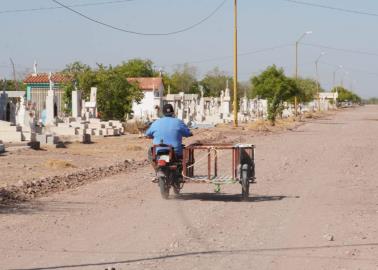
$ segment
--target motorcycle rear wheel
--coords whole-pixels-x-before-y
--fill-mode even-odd
[[[170,188],[167,183],[166,178],[165,176],[159,176],[159,186],[161,195],[163,199],[168,199],[169,195],[169,188]]]

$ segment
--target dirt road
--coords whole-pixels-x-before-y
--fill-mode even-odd
[[[117,269],[302,269],[378,269],[378,116],[378,107],[366,106],[354,110],[344,111],[331,118],[310,122],[292,132],[251,138],[251,142],[257,145],[257,184],[253,185],[251,200],[247,202],[240,202],[240,185],[226,186],[218,196],[213,193],[213,187],[202,184],[186,185],[180,198],[163,201],[160,197],[157,186],[149,181],[152,176],[151,169],[147,168],[95,182],[75,190],[66,191],[13,209],[0,209],[0,269],[104,269],[109,266]]]

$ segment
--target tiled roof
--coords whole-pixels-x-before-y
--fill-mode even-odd
[[[29,75],[24,79],[24,83],[28,84],[37,83],[49,83],[49,74],[47,73],[40,73],[36,75],[35,74],[31,74]],[[51,77],[52,81],[55,83],[62,83],[70,81],[70,77],[61,73],[53,73]]]
[[[140,89],[146,91],[156,89],[156,90],[163,86],[163,81],[161,77],[154,77],[148,78],[150,77],[146,77],[144,78],[127,78],[128,82],[132,83],[133,82],[137,82],[139,86]]]

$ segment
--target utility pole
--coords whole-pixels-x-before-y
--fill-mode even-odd
[[[320,81],[318,69],[318,63],[320,59],[324,54],[325,56],[325,54],[323,51],[317,59],[316,58],[315,65],[316,73],[317,87],[317,91],[318,107],[318,111],[322,110],[321,109],[320,102]]]
[[[15,65],[11,57],[10,60],[10,61],[12,65],[13,71],[13,75],[15,90],[18,91],[18,83],[16,77]]]
[[[301,40],[307,35],[313,34],[312,33],[312,31],[308,31],[304,33],[303,33],[297,41],[296,40],[295,47],[295,80],[297,83],[298,77],[298,46]],[[297,105],[298,101],[297,98],[297,94],[294,98],[295,116],[297,116]]]
[[[343,68],[342,64],[341,66],[340,64],[335,71],[333,73],[333,87],[336,88],[336,75],[337,71]]]
[[[237,105],[238,93],[237,89],[238,77],[238,61],[237,56],[238,50],[238,46],[237,25],[237,0],[234,0],[234,80],[233,95],[234,93],[233,104],[234,123],[234,127],[238,127],[238,110]]]

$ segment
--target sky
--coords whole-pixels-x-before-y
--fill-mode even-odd
[[[66,9],[55,9],[11,12],[8,10],[33,9],[59,6],[51,0],[0,0],[0,77],[12,78],[12,71],[9,58],[13,59],[19,77],[31,70],[36,59],[39,72],[57,71],[63,69],[65,65],[74,61],[80,61],[94,67],[98,63],[115,65],[133,58],[151,59],[157,68],[170,73],[180,64],[188,63],[197,67],[199,79],[216,66],[232,76],[233,64],[233,0],[229,0],[207,21],[188,31],[168,36],[141,36],[114,30],[85,19]],[[305,31],[312,31],[312,35],[306,35],[299,45],[298,61],[299,65],[299,76],[304,77],[315,78],[315,60],[324,52],[318,66],[320,80],[322,87],[328,90],[333,86],[333,74],[336,69],[336,82],[354,90],[358,94],[365,98],[378,96],[378,36],[376,32],[378,21],[378,16],[356,14],[298,4],[282,0],[238,0],[239,70],[239,81],[246,81],[272,64],[282,67],[287,75],[293,76],[295,69],[295,42]],[[224,0],[133,0],[93,6],[73,7],[78,11],[92,18],[117,27],[139,32],[158,33],[172,32],[189,26],[200,21],[216,9]],[[378,0],[302,0],[312,3],[378,14]],[[59,0],[66,5],[73,5],[103,2],[108,2],[112,0]],[[371,54],[353,53],[348,51],[368,52]],[[334,50],[327,47],[348,50]],[[337,70],[340,64],[344,68]],[[321,49],[318,45],[327,46]]]

